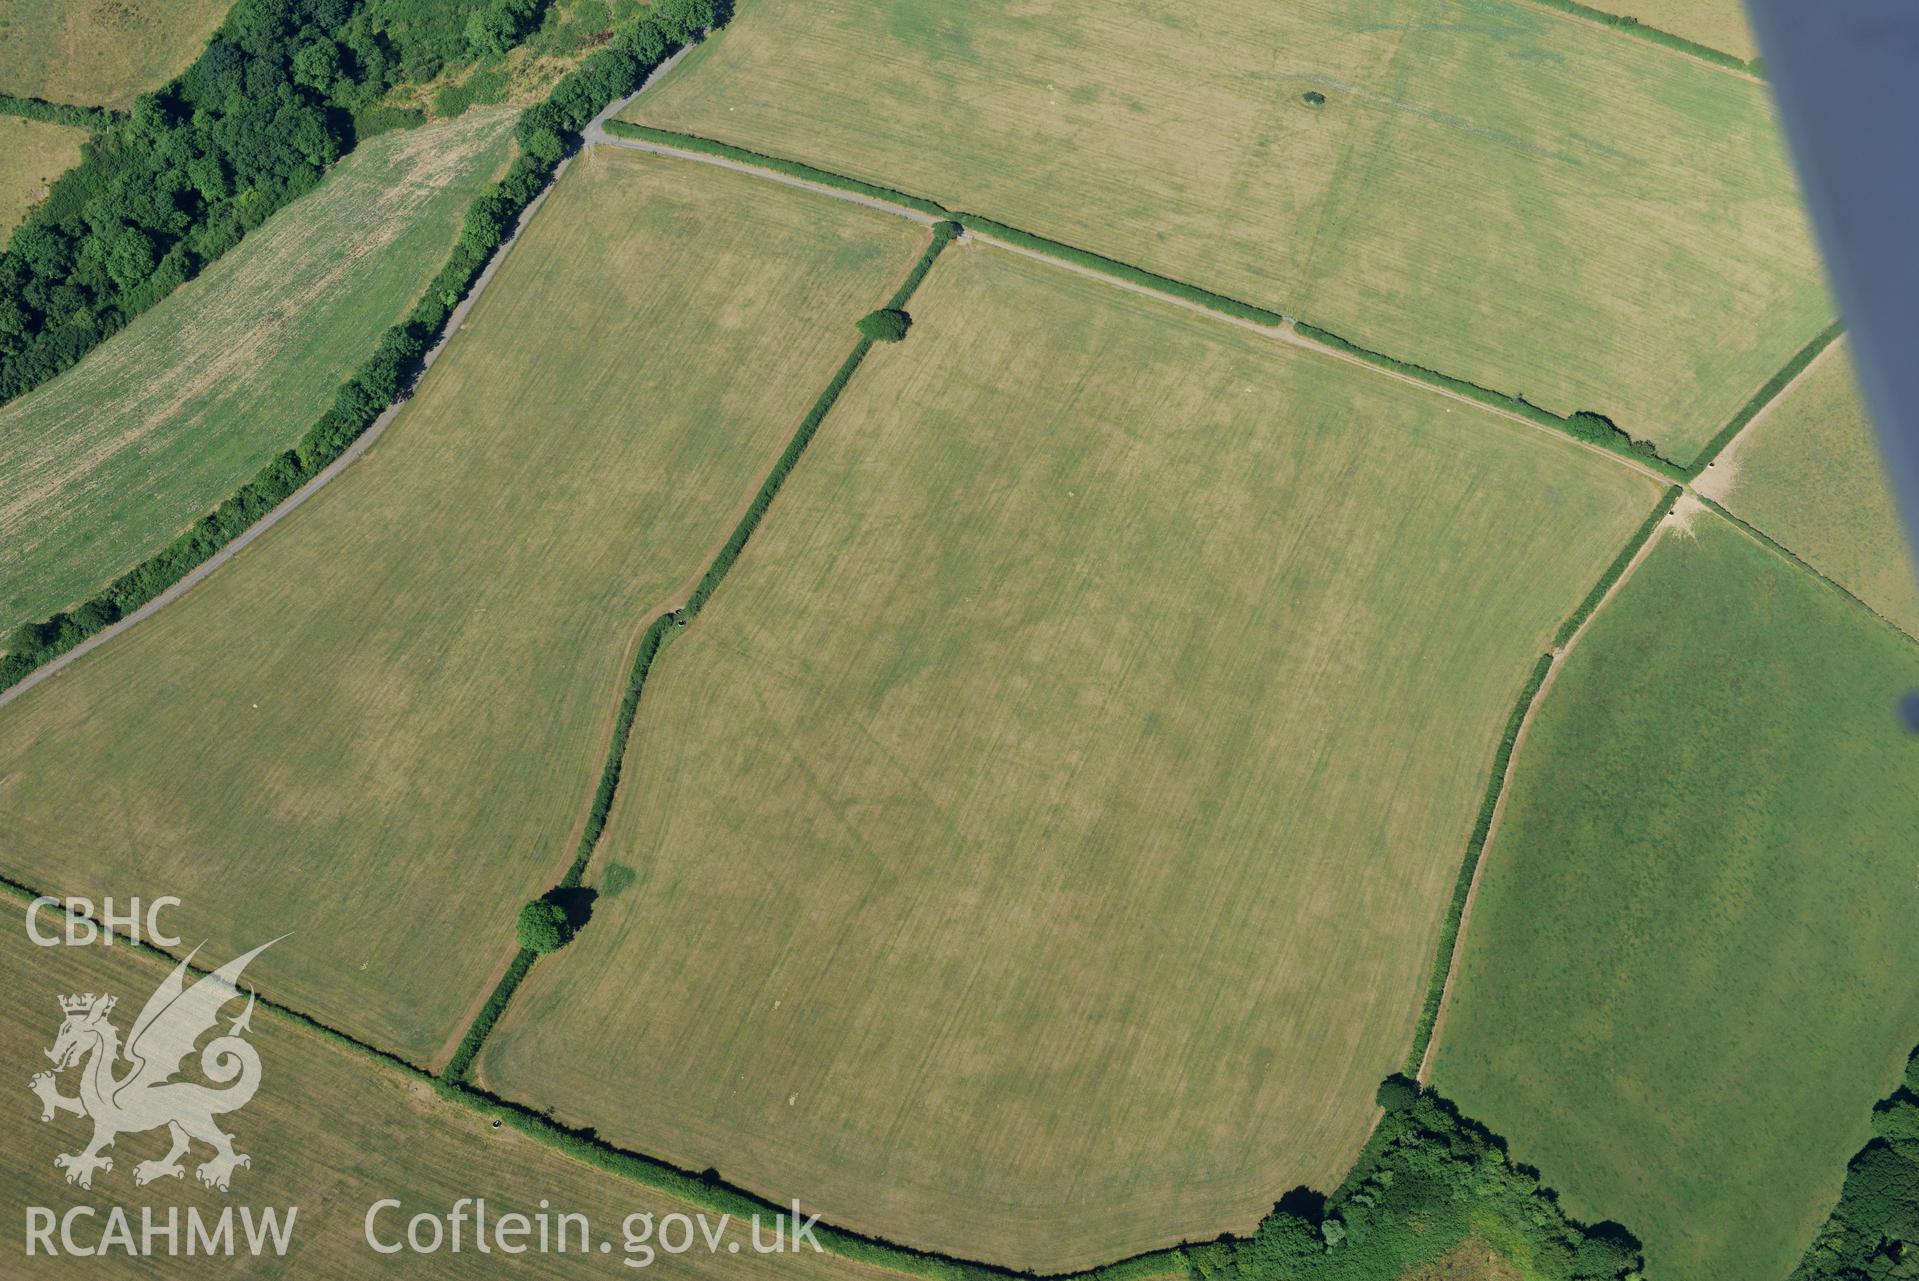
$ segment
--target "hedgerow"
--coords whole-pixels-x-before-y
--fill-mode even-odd
[[[873,340],[862,336],[808,413],[759,490],[749,508],[688,599],[682,615],[689,621],[697,616],[746,546],[786,478],[790,474],[826,416],[873,345]]]
[[[169,545],[123,575],[92,600],[16,631],[0,664],[0,689],[15,684],[35,668],[157,597],[300,488],[345,451],[386,409],[407,392],[451,315],[526,210],[550,182],[559,161],[578,143],[579,130],[605,105],[635,88],[672,50],[713,23],[718,0],[658,0],[643,18],[557,83],[547,99],[524,110],[515,128],[521,151],[503,178],[474,198],[449,258],[409,314],[383,335],[372,354],[337,391],[332,404],[291,449],[284,451]]]
[[[1219,313],[1270,326],[1277,326],[1286,319],[1281,314],[1070,245],[1043,237],[979,215],[961,212],[954,216],[969,230],[1122,280],[1189,301]]]
[[[1774,399],[1844,332],[1844,321],[1836,320],[1809,341],[1749,399],[1720,432],[1709,441],[1685,472],[1685,479],[1696,479],[1758,414],[1769,403]]]
[[[511,998],[537,958],[537,953],[525,948],[520,948],[483,1006],[467,1029],[443,1072],[443,1079],[452,1083],[464,1082],[486,1038],[502,1016]]]
[[[1759,59],[1747,60],[1727,52],[1641,22],[1635,17],[1614,14],[1579,3],[1575,0],[1535,0],[1535,3],[1609,26],[1661,45],[1667,46],[1731,69],[1762,75],[1763,69]]]
[[[50,102],[41,99],[0,93],[0,113],[81,128],[96,132],[127,120],[126,114],[102,108]]]
[[[1372,364],[1445,389],[1478,402],[1509,412],[1637,461],[1673,479],[1686,479],[1686,469],[1659,454],[1651,440],[1635,439],[1603,415],[1588,410],[1564,417],[1515,395],[1504,393],[1366,348],[1332,332],[1300,320],[1294,326],[1303,335]]]
[[[622,695],[606,757],[575,857],[560,884],[563,889],[580,886],[603,830],[618,789],[624,757],[650,668],[672,631],[692,622],[736,561],[783,484],[874,342],[862,336],[802,421],[725,544],[680,610],[657,617],[642,635]],[[451,1081],[461,1081],[537,956],[523,947],[464,1035],[445,1073]],[[936,227],[931,243],[894,297],[903,304],[956,233],[946,227]]]
[[[487,31],[519,31],[545,7],[540,0],[238,0],[191,68],[137,101],[127,116],[99,113],[76,122],[97,130],[80,163],[57,180],[0,252],[0,402],[9,401],[61,372],[228,250],[290,200],[311,189],[356,142],[355,121],[391,122],[376,109],[389,90],[416,72],[438,73],[448,60],[498,57]],[[426,18],[450,19],[464,10],[454,46]],[[59,114],[61,109],[14,100],[23,110]]]
[[[1412,1094],[1410,1104],[1387,1112],[1344,1184],[1329,1199],[1300,1189],[1276,1207],[1251,1237],[1188,1247],[1185,1251],[1194,1281],[1395,1281],[1473,1238],[1496,1244],[1537,1281],[1608,1281],[1636,1277],[1642,1262],[1639,1241],[1617,1224],[1583,1225],[1568,1218],[1535,1170],[1511,1160],[1503,1141],[1432,1092]]]
[[[896,310],[904,307],[916,291],[945,247],[962,234],[963,229],[959,223],[951,220],[943,220],[933,226],[933,239],[904,280],[885,304],[885,310]]]
[[[1550,651],[1540,657],[1521,692],[1506,725],[1496,751],[1488,783],[1451,896],[1413,1040],[1404,1069],[1409,1076],[1418,1074],[1434,1029],[1473,880],[1485,848],[1516,743],[1527,714],[1555,659]]]
[[[673,147],[681,150],[721,157],[887,202],[940,218],[947,218],[951,214],[946,208],[933,201],[784,158],[764,154],[702,137],[663,130],[619,120],[609,120],[604,127],[610,135]]]
[[[1668,488],[1662,499],[1611,563],[1576,609],[1562,624],[1552,641],[1555,649],[1563,647],[1586,621],[1657,528],[1658,524],[1672,509],[1684,491],[1679,485]]]

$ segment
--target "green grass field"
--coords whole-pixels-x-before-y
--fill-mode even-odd
[[[1435,1083],[1541,1169],[1575,1216],[1620,1220],[1645,1241],[1651,1281],[1778,1281],[1786,1276],[1837,1198],[1847,1160],[1869,1135],[1869,1110],[1896,1077],[1919,1024],[1919,931],[1919,741],[1901,732],[1892,703],[1919,680],[1919,648],[1723,520],[1697,511],[1687,533],[1669,532],[1570,656],[1523,743],[1465,938],[1461,969],[1436,1059]]]
[[[193,63],[232,6],[230,0],[0,0],[0,92],[75,104],[126,108],[141,93],[156,88]]]
[[[0,566],[0,634],[84,599],[168,542],[294,441],[330,405],[337,386],[370,354],[383,331],[405,314],[446,258],[470,200],[508,158],[510,112],[477,113],[446,126],[379,136],[345,159],[319,188],[278,213],[225,256],[59,378],[0,409],[0,540],[9,552]]]
[[[1315,322],[1361,344],[1567,412],[1594,409],[1684,463],[1832,314],[1764,86],[1519,0],[1300,0],[1282,5],[1245,0],[1204,12],[1158,0],[1032,5],[1015,0],[905,7],[864,0],[745,0],[730,26],[628,110],[631,118],[797,159],[918,194]]]
[[[699,573],[854,340],[853,320],[886,298],[927,239],[918,226],[750,179],[603,148],[578,158],[387,437],[310,503],[186,597],[0,711],[0,872],[53,893],[180,895],[184,933],[220,949],[287,930],[271,995],[397,1052],[425,1060],[447,1051],[513,949],[513,911],[566,867],[603,755],[628,652],[642,627]]]
[[[912,335],[869,356],[723,588],[653,669],[592,877],[604,896],[580,940],[534,970],[482,1055],[489,1086],[694,1169],[709,1165],[769,1197],[801,1188],[838,1223],[922,1247],[1049,1271],[1253,1224],[1288,1186],[1338,1184],[1372,1123],[1374,1087],[1406,1054],[1442,913],[1501,726],[1534,658],[1659,495],[1655,483],[1547,433],[1024,257],[965,243],[948,250],[914,300]]]
[[[0,246],[25,216],[28,210],[46,196],[52,182],[81,159],[81,147],[89,135],[83,129],[13,116],[0,116]]]
[[[113,993],[120,1001],[112,1019],[121,1035],[171,968],[126,947],[38,949],[14,920],[0,938],[8,982],[0,993],[0,1069],[14,1090],[15,1132],[0,1156],[0,1196],[10,1207],[45,1206],[62,1215],[72,1206],[126,1204],[139,1239],[138,1205],[151,1204],[163,1221],[170,1206],[216,1218],[227,1206],[298,1208],[288,1256],[235,1262],[184,1256],[184,1223],[179,1257],[36,1258],[25,1264],[24,1215],[10,1212],[0,1244],[34,1276],[199,1278],[240,1273],[256,1278],[466,1277],[609,1277],[625,1272],[623,1222],[630,1214],[693,1214],[696,1208],[557,1154],[464,1108],[440,1101],[428,1087],[263,1011],[256,1011],[249,1036],[263,1061],[259,1093],[243,1108],[220,1119],[252,1166],[236,1171],[228,1194],[202,1188],[191,1170],[210,1150],[195,1146],[184,1177],[134,1188],[133,1166],[166,1152],[165,1131],[123,1135],[111,1150],[115,1168],[97,1175],[90,1191],[66,1185],[52,1158],[79,1150],[91,1132],[88,1122],[65,1113],[44,1124],[24,1082],[50,1065],[41,1052],[53,1044],[63,1018],[56,997],[78,992]],[[610,1239],[611,1255],[593,1251],[558,1253],[482,1256],[475,1252],[469,1216],[461,1253],[381,1255],[365,1243],[364,1219],[374,1201],[398,1197],[403,1207],[381,1211],[374,1228],[383,1244],[403,1239],[407,1219],[422,1210],[443,1216],[460,1197],[484,1197],[488,1215],[573,1212],[586,1215],[596,1241]],[[648,1273],[716,1281],[760,1281],[775,1276],[802,1281],[857,1281],[889,1275],[822,1254],[754,1255],[749,1225],[729,1224],[717,1254],[659,1255]],[[272,986],[286,967],[272,948],[249,967],[245,977]],[[77,1226],[82,1242],[105,1226],[98,1216]],[[58,1079],[62,1094],[77,1094],[76,1069]],[[188,1079],[197,1079],[197,1058],[188,1060]],[[243,1007],[234,1001],[221,1026]]]
[[[1919,576],[1889,488],[1873,428],[1855,382],[1845,344],[1841,343],[1755,421],[1700,479],[1698,487],[1838,581],[1910,633],[1919,635]]]

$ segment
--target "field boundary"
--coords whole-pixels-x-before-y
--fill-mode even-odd
[[[1580,3],[1576,0],[1531,0],[1535,5],[1631,35],[1726,70],[1737,72],[1756,80],[1764,80],[1763,58],[1748,59],[1640,21],[1632,16],[1616,14]]]
[[[402,391],[357,438],[295,491],[146,602],[33,669],[10,686],[0,686],[0,708],[90,652],[179,598],[312,498],[322,488],[374,446],[412,397],[411,388]],[[533,199],[521,213],[513,231],[454,308],[437,340],[420,358],[420,374],[431,367],[462,324],[511,247],[544,202],[550,186]],[[554,170],[555,181],[571,160],[569,156]]]
[[[1455,882],[1418,1021],[1403,1071],[1423,1084],[1430,1082],[1430,1058],[1442,1015],[1457,970],[1459,945],[1512,773],[1520,743],[1560,663],[1601,605],[1615,593],[1625,578],[1650,549],[1662,523],[1686,491],[1672,485],[1557,632],[1550,649],[1539,658],[1519,696],[1495,754],[1486,791]]]
[[[934,201],[806,164],[711,139],[609,119],[603,125],[607,144],[649,150],[816,189],[827,189],[916,220],[951,219],[982,240],[1065,265],[1074,270],[1250,326],[1267,335],[1315,350],[1327,351],[1553,431],[1668,480],[1686,480],[1686,468],[1660,454],[1650,441],[1633,439],[1604,416],[1588,410],[1565,417],[1523,399],[1367,347],[1287,313],[1260,306],[976,214],[948,208]]]
[[[696,1173],[608,1143],[590,1132],[570,1129],[516,1103],[456,1081],[256,992],[256,1004],[280,1019],[371,1062],[433,1088],[439,1098],[502,1123],[566,1157],[702,1209],[727,1213],[788,1212],[791,1207],[778,1205],[707,1173]],[[823,1246],[834,1255],[896,1272],[941,1281],[1135,1281],[1188,1271],[1182,1255],[1186,1242],[1073,1272],[1048,1274],[1022,1271],[916,1249],[830,1225],[823,1220],[812,1230]],[[95,916],[73,913],[145,959],[172,966],[184,962],[189,973],[206,978],[214,970],[146,941],[118,932]],[[0,892],[22,904],[53,897],[0,875]]]
[[[521,111],[514,132],[521,150],[504,177],[473,198],[447,261],[406,316],[384,332],[371,355],[337,389],[331,405],[298,440],[162,549],[140,561],[87,601],[38,623],[24,623],[7,642],[10,651],[0,658],[0,706],[15,696],[32,676],[34,683],[64,666],[84,643],[123,622],[147,616],[166,593],[325,474],[374,426],[411,396],[431,352],[444,343],[456,312],[477,292],[582,139],[600,109],[623,93],[636,97],[683,50],[651,16],[627,31],[630,45],[608,45],[558,82],[547,98]]]
[[[1844,585],[1826,574],[1783,543],[1734,513],[1716,500],[1695,491],[1694,495],[1702,505],[1737,528],[1753,540],[1813,577],[1915,646],[1919,646],[1919,637],[1879,611]]]
[[[653,618],[643,633],[623,688],[610,740],[577,851],[557,886],[562,890],[581,886],[616,797],[628,743],[651,666],[672,632],[690,625],[713,595],[765,517],[782,486],[871,349],[875,341],[862,335],[814,402],[756,492],[755,497],[682,605]],[[461,1038],[443,1073],[447,1080],[465,1085],[480,1050],[538,957],[533,951],[521,947]],[[936,225],[930,242],[886,304],[896,309],[908,301],[942,251],[958,237],[958,225],[946,221]]]
[[[1703,473],[1766,408],[1781,398],[1810,367],[1845,331],[1844,319],[1836,319],[1807,342],[1755,392],[1727,424],[1711,438],[1684,472],[1683,479],[1688,482],[1698,479]]]
[[[48,101],[40,98],[0,93],[0,114],[80,128],[96,133],[130,118],[126,112],[99,107]]]

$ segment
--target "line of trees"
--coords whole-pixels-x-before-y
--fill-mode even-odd
[[[99,129],[78,166],[61,177],[0,253],[0,404],[58,374],[232,246],[279,208],[313,186],[369,125],[385,119],[378,103],[396,83],[437,74],[454,60],[496,57],[538,23],[548,0],[239,0],[192,67],[162,88],[139,98],[127,118],[89,112],[86,127]]]
[[[719,20],[720,0],[656,0],[647,15],[591,56],[556,85],[547,99],[524,110],[515,128],[521,151],[504,178],[481,193],[469,208],[449,259],[407,317],[384,333],[374,352],[337,391],[333,402],[295,446],[276,457],[242,487],[173,542],[78,608],[17,628],[0,663],[0,689],[16,683],[36,667],[145,604],[203,562],[328,465],[413,383],[425,354],[522,213],[547,185],[560,159],[578,145],[580,129],[609,102],[633,90],[673,50]]]

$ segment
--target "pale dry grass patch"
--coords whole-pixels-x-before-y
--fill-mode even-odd
[[[296,439],[327,407],[338,384],[371,352],[382,330],[406,313],[451,246],[468,201],[507,157],[511,114],[497,110],[474,113],[451,125],[382,135],[345,159],[318,189],[283,209],[226,255],[58,378],[0,409],[0,541],[9,551],[0,574],[0,631],[73,604],[161,547]]]
[[[54,123],[0,115],[0,246],[31,208],[48,195],[52,182],[80,161],[82,145],[88,136],[85,130]]]
[[[1659,494],[1654,482],[1557,439],[1345,364],[1013,255],[965,242],[948,250],[914,300],[910,338],[870,354],[724,587],[652,670],[600,858],[635,873],[566,952],[534,969],[481,1057],[489,1086],[691,1169],[708,1167],[771,1197],[799,1188],[835,1222],[908,1244],[1040,1271],[1080,1267],[1178,1240],[1249,1228],[1287,1187],[1337,1185],[1372,1122],[1374,1086],[1406,1053],[1445,903],[1502,723],[1533,659]]]
[[[1565,412],[1595,410],[1685,463],[1832,313],[1765,86],[1521,0],[1303,0],[1279,5],[1248,0],[1203,11],[1161,0],[1033,5],[1005,0],[926,8],[853,0],[761,0],[627,111],[638,122],[706,136],[918,194],[1319,324],[1363,345]]]
[[[603,148],[579,156],[379,446],[202,586],[0,711],[0,870],[54,891],[179,894],[184,928],[223,947],[291,929],[272,994],[408,1057],[433,1060],[461,1033],[460,1019],[513,949],[513,913],[552,884],[571,858],[635,635],[700,566],[854,341],[853,320],[885,299],[923,244],[924,228],[738,176]],[[141,831],[111,821],[122,802],[166,815],[164,829]],[[724,309],[741,318],[721,333],[709,321]]]

